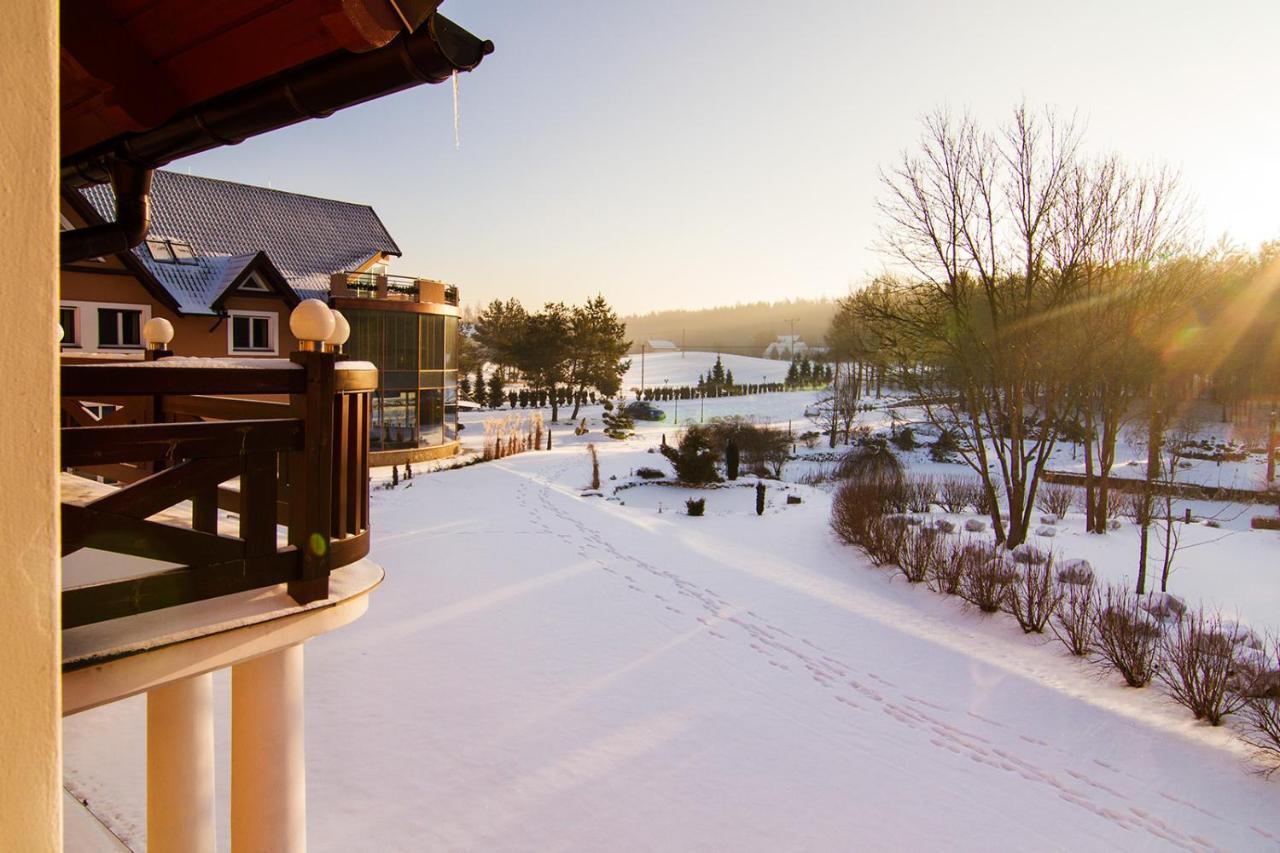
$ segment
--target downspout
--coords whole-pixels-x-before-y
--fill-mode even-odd
[[[150,223],[150,194],[153,170],[124,160],[110,158],[103,164],[113,188],[116,204],[116,221],[61,232],[60,239],[61,264],[66,264],[128,251],[143,241]]]

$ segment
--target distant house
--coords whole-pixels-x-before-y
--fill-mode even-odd
[[[797,335],[779,335],[776,340],[770,343],[763,352],[763,357],[773,359],[790,359],[795,355],[801,355],[809,350],[809,346]]]
[[[457,449],[456,413],[457,289],[437,281],[388,275],[388,264],[402,252],[370,206],[157,169],[152,183],[152,222],[146,240],[130,252],[62,266],[60,310],[63,354],[142,355],[141,325],[154,316],[167,318],[176,328],[172,349],[179,355],[213,357],[267,357],[285,355],[298,348],[287,323],[289,312],[303,298],[320,298],[341,311],[352,327],[345,353],[378,366],[380,388],[372,414],[371,444],[378,464],[450,454]],[[63,223],[66,229],[98,224],[114,218],[115,200],[109,183],[63,193]]]
[[[661,339],[649,339],[646,343],[648,350],[652,352],[673,351],[677,350],[678,346],[672,341]]]

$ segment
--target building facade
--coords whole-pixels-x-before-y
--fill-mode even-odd
[[[377,465],[451,455],[457,450],[457,288],[436,281],[388,274],[389,265],[401,252],[374,210],[369,206],[157,169],[152,183],[152,224],[146,240],[130,252],[64,265],[61,272],[60,322],[64,355],[140,357],[143,347],[141,328],[150,317],[163,317],[175,325],[174,352],[184,356],[253,358],[282,356],[296,348],[287,315],[303,298],[319,298],[342,312],[352,328],[345,353],[378,366],[380,382],[371,413],[371,445]],[[110,217],[116,203],[110,185],[102,184],[63,194],[63,229],[99,224]]]

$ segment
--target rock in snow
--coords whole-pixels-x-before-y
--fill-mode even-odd
[[[982,532],[986,530],[987,525],[984,520],[976,518],[969,518],[964,523],[964,528],[967,532],[976,533]]]

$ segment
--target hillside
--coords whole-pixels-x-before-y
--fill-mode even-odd
[[[835,301],[825,300],[788,300],[776,302],[762,302],[695,310],[673,310],[623,317],[637,353],[642,342],[652,339],[670,340],[689,349],[716,351],[730,351],[748,355],[760,355],[767,344],[779,335],[791,333],[793,318],[795,333],[808,343],[821,343],[835,311]]]

